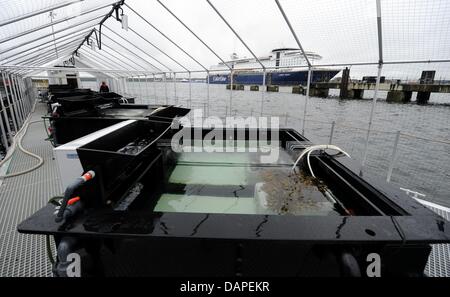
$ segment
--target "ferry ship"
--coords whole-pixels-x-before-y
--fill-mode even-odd
[[[298,70],[292,69],[301,65],[305,65],[305,58],[299,49],[293,48],[279,48],[271,51],[269,56],[257,58],[264,66],[271,70],[266,70],[265,85],[281,85],[285,86],[302,85],[307,85],[308,69]],[[211,67],[211,71],[221,71],[220,73],[210,74],[207,79],[210,84],[231,84],[231,73],[223,73],[222,71],[228,69],[227,65],[234,70],[232,84],[253,85],[264,85],[264,74],[262,70],[254,71],[247,69],[256,69],[262,67],[255,58],[239,58],[235,52],[231,56],[231,60],[223,62]],[[328,82],[339,73],[339,70],[331,69],[315,69],[312,74],[311,82]],[[305,53],[312,64],[315,61],[322,59],[322,57],[316,53],[312,52]],[[294,68],[289,68],[290,65]]]

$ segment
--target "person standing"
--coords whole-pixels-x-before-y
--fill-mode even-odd
[[[109,88],[105,82],[103,81],[100,87],[100,91],[98,92],[103,93],[107,93],[109,92]]]

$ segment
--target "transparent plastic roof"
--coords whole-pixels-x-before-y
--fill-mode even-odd
[[[250,67],[263,68],[254,57],[263,60],[273,54],[272,50],[278,48],[295,48],[299,47],[283,16],[274,0],[192,0],[188,1],[176,0],[125,0],[119,12],[128,16],[128,30],[124,30],[113,14],[104,23],[101,30],[101,51],[92,34],[94,46],[87,45],[84,39],[95,27],[99,31],[99,23],[111,10],[116,1],[98,0],[0,0],[0,65],[53,66],[71,57],[74,51],[84,41],[75,60],[94,68],[161,73],[165,72],[184,71],[227,70],[225,63],[230,61],[232,54],[236,58],[253,60]],[[311,62],[317,67],[367,64],[375,65],[379,62],[376,0],[343,0],[339,1],[321,0],[279,0],[304,51],[319,57]],[[446,0],[381,0],[382,44],[384,62],[450,61],[450,2]],[[306,66],[305,60],[298,62],[297,67]]]

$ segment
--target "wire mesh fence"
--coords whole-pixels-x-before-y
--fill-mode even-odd
[[[332,96],[328,98],[309,98],[306,122],[303,121],[305,95],[292,94],[292,87],[280,88],[279,92],[252,91],[247,87],[243,90],[227,90],[224,85],[207,85],[204,81],[192,80],[190,84],[188,78],[179,77],[177,81],[156,81],[150,80],[139,82],[134,79],[127,79],[129,93],[143,99],[139,102],[150,104],[172,104],[191,107],[196,110],[201,110],[204,117],[211,115],[222,117],[277,116],[281,126],[293,128],[304,132],[305,136],[316,143],[331,143],[345,149],[357,163],[362,161],[367,133],[367,119],[371,106],[371,100],[338,100]],[[364,171],[386,180],[390,174],[390,182],[397,187],[409,189],[425,194],[426,199],[445,205],[449,205],[448,198],[450,194],[448,161],[449,155],[448,126],[449,122],[448,107],[441,104],[422,106],[414,104],[392,104],[385,102],[386,94],[381,93],[375,114],[374,124],[371,130]]]

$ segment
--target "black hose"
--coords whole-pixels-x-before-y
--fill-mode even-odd
[[[55,222],[61,222],[63,219],[64,212],[66,208],[68,201],[72,196],[75,190],[81,186],[84,182],[84,180],[82,177],[78,177],[74,182],[67,187],[65,191],[63,200],[60,208],[55,219]]]
[[[95,177],[95,173],[94,171],[90,171],[88,172],[82,176],[77,178],[74,182],[67,187],[65,191],[63,200],[61,204],[61,206],[56,216],[55,221],[56,222],[61,222],[64,218],[64,213],[66,209],[69,199],[71,199],[73,194],[75,191],[77,189],[87,181]]]

